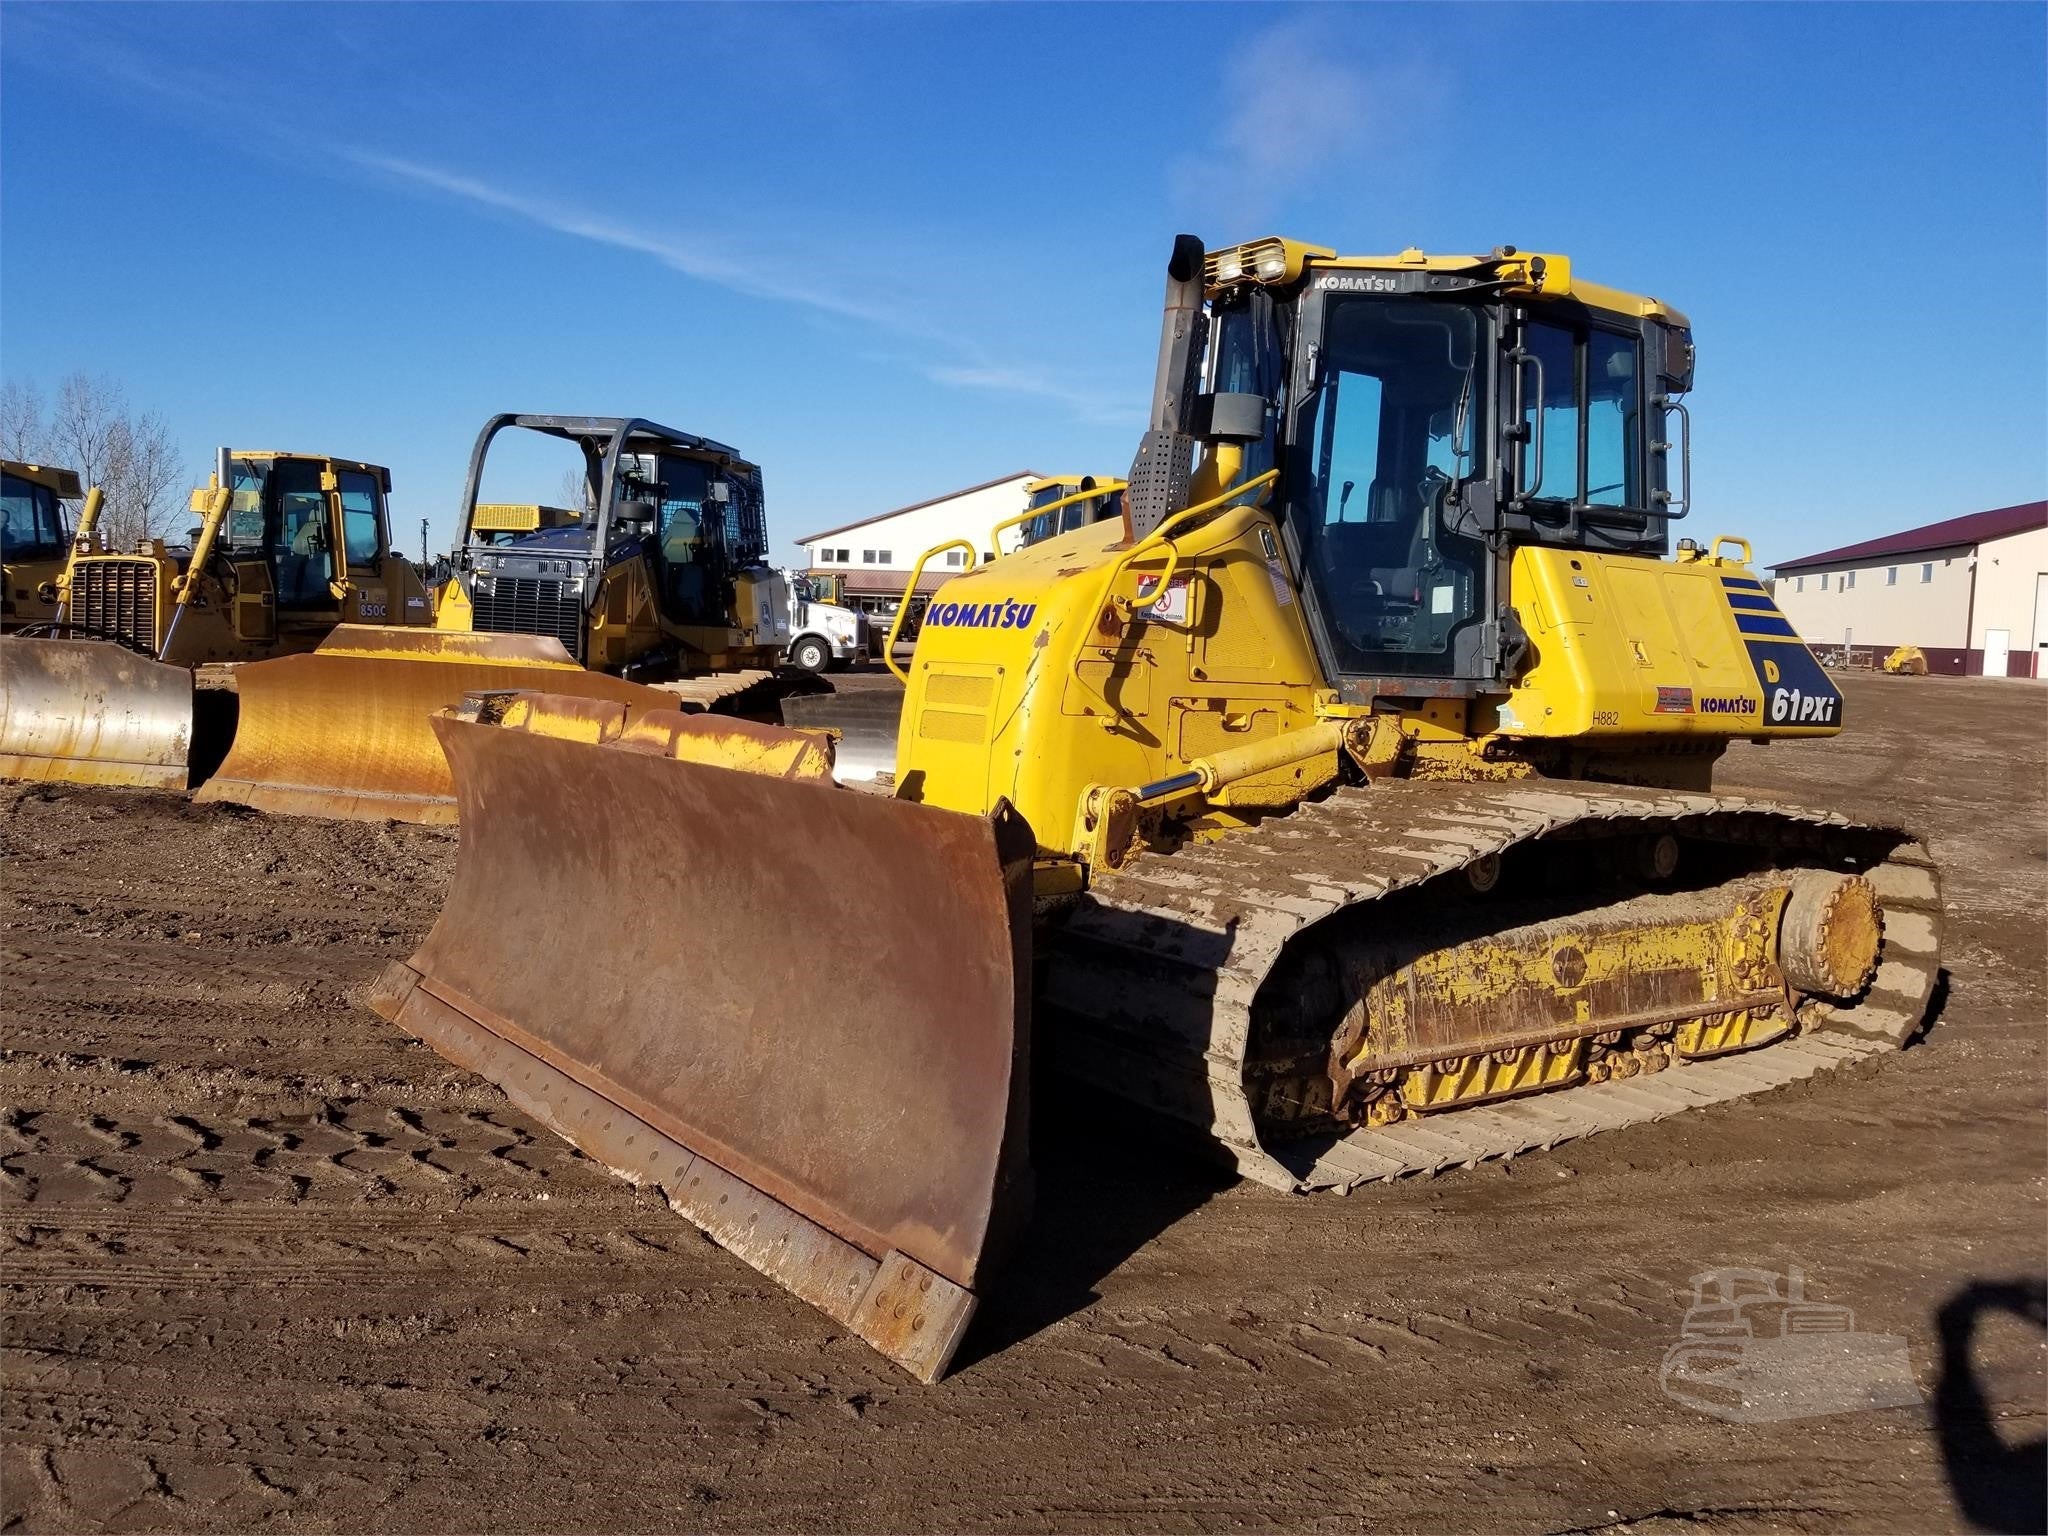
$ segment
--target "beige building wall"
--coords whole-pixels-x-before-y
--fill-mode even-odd
[[[802,541],[809,570],[891,577],[899,589],[922,552],[950,539],[961,538],[974,543],[977,560],[988,551],[989,533],[997,524],[1025,510],[1025,489],[1037,476],[1027,473],[863,523],[845,530]],[[957,573],[965,564],[965,551],[955,551],[927,567],[927,575]],[[1002,538],[1005,552],[1015,548],[1021,532],[1012,528]]]
[[[2006,630],[2014,657],[2029,652],[2048,660],[2048,634],[2042,634],[2042,586],[2048,582],[2048,528],[2026,530],[1979,546],[1975,611],[1969,647],[1983,650],[1988,630]]]
[[[1848,644],[1962,649],[1973,643],[1965,638],[1970,599],[1970,547],[1962,546],[1777,576],[1773,593],[1780,609],[1809,645],[1831,647]]]
[[[1772,589],[1779,607],[1807,643],[1822,650],[1848,646],[1883,650],[1903,643],[1922,647],[1937,672],[1999,671],[1990,637],[2002,631],[2006,656],[2003,675],[2048,677],[2048,528],[2038,526],[1984,542],[1779,574]]]

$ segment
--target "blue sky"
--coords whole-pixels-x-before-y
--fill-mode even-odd
[[[48,386],[75,367],[110,374],[168,420],[199,478],[215,443],[317,449],[389,463],[406,547],[424,515],[445,543],[473,433],[495,409],[638,413],[729,442],[763,463],[776,542],[1022,467],[1119,472],[1128,464],[1150,385],[1162,264],[1177,229],[1219,244],[1274,231],[1350,251],[1532,249],[1568,252],[1582,275],[1665,297],[1693,316],[1702,359],[1693,402],[1697,533],[1748,532],[1766,560],[2048,492],[2047,10],[2037,5],[1281,6],[7,6],[0,15],[0,370]]]

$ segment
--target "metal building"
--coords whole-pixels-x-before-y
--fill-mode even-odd
[[[1882,656],[1898,645],[1916,645],[1927,655],[1930,671],[1955,675],[2048,677],[2048,501],[2037,501],[1961,516],[1775,564],[1774,596],[1786,616],[1815,649]]]

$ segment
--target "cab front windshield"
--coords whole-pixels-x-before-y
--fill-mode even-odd
[[[1296,441],[1292,501],[1308,579],[1343,673],[1449,676],[1457,666],[1455,641],[1462,630],[1478,621],[1483,592],[1483,544],[1447,525],[1447,495],[1458,482],[1484,470],[1475,460],[1485,407],[1480,315],[1471,308],[1419,299],[1332,295],[1326,305],[1317,384]]]

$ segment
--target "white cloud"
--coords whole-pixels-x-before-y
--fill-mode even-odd
[[[650,257],[683,275],[750,296],[799,306],[893,330],[917,332],[899,314],[859,302],[800,281],[777,277],[760,261],[742,261],[723,254],[708,240],[639,229],[599,214],[496,186],[481,180],[406,159],[343,146],[336,152],[353,164],[447,196],[513,216],[557,233]]]
[[[119,34],[61,13],[17,16],[10,10],[10,32],[34,38],[37,54],[56,54],[66,66],[84,67],[119,84],[143,91],[196,133],[227,138],[242,152],[334,175],[337,166],[386,178],[420,192],[580,240],[635,254],[699,282],[730,292],[856,323],[910,343],[902,365],[937,384],[1041,399],[1064,407],[1084,422],[1122,424],[1135,414],[1123,404],[1025,366],[986,366],[987,347],[976,339],[933,325],[920,305],[894,306],[874,300],[868,288],[836,288],[814,276],[837,267],[832,252],[791,251],[780,258],[743,232],[700,232],[650,229],[562,200],[421,161],[319,136],[282,111],[259,111],[238,120],[233,135],[226,135],[174,72],[127,44]],[[43,57],[40,62],[54,70],[59,58]]]
[[[1377,134],[1390,152],[1412,139],[1399,127],[1424,106],[1416,70],[1386,65],[1369,72],[1348,59],[1342,28],[1355,29],[1362,11],[1343,7],[1322,9],[1270,26],[1233,51],[1214,99],[1230,104],[1205,151],[1176,158],[1168,170],[1176,201],[1233,224],[1232,240],[1269,232],[1252,225],[1275,216],[1296,193],[1327,179],[1331,166],[1360,152],[1368,138]]]
[[[1080,389],[1035,370],[1004,366],[925,364],[920,370],[935,382],[952,387],[1018,394],[1047,399],[1064,405],[1088,422],[1104,425],[1142,424],[1146,413],[1133,401]]]
[[[922,325],[901,312],[854,300],[813,284],[780,276],[751,253],[746,261],[724,253],[724,243],[638,228],[609,217],[412,160],[339,145],[333,151],[355,166],[567,236],[646,256],[683,275],[751,297],[798,306],[932,344],[971,359],[980,349],[969,342]],[[1021,395],[1055,402],[1090,423],[1120,425],[1143,420],[1143,413],[1129,403],[1080,389],[1036,369],[978,363],[917,360],[910,365],[933,382],[952,387]]]

